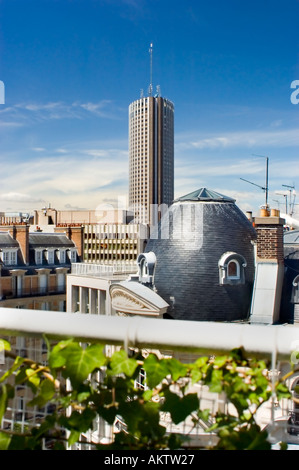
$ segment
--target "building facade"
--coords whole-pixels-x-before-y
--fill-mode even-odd
[[[71,264],[80,260],[79,253],[75,242],[70,237],[75,235],[64,228],[56,233],[30,232],[28,223],[5,225],[0,226],[0,307],[66,311],[66,275],[70,270]],[[80,238],[78,234],[82,232],[81,227],[74,227],[77,237],[78,246],[80,247]]]
[[[84,243],[83,252],[83,261],[89,263],[100,263],[104,264],[125,263],[129,264],[137,260],[138,255],[144,250],[148,235],[146,226],[139,224],[85,224],[83,228]]]
[[[130,209],[134,214],[137,223],[154,224],[158,216],[154,209],[164,204],[168,206],[172,203],[174,195],[174,106],[172,102],[159,96],[148,96],[135,101],[129,105],[129,203]]]

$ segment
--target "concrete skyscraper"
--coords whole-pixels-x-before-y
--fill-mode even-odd
[[[151,81],[148,96],[140,98],[129,105],[129,202],[130,208],[134,213],[136,221],[140,223],[153,224],[157,221],[157,209],[164,204],[168,206],[173,202],[174,194],[174,106],[172,102],[160,96],[160,92],[152,97],[152,83]],[[149,52],[152,53],[152,44]]]

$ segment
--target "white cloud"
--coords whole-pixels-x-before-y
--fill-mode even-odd
[[[128,171],[127,159],[123,157],[122,151],[105,149],[105,152],[95,151],[97,157],[101,152],[101,159],[99,164],[95,164],[94,155],[89,155],[81,151],[74,155],[63,154],[39,158],[31,157],[29,161],[17,162],[15,170],[12,162],[3,161],[1,169],[5,177],[2,181],[0,200],[0,210],[6,210],[8,202],[15,202],[14,207],[20,210],[32,210],[45,201],[51,203],[52,207],[62,208],[67,204],[78,207],[95,208],[104,199],[126,192],[128,185],[127,181]],[[20,188],[26,188],[26,192],[20,191]],[[113,164],[111,160],[111,153],[113,157]]]
[[[242,131],[222,133],[214,133],[207,137],[203,137],[194,135],[193,137],[186,135],[178,135],[176,148],[179,150],[196,149],[210,149],[240,147],[252,148],[253,147],[268,147],[286,146],[286,147],[299,145],[299,129],[293,129],[279,130],[275,127],[270,130]]]
[[[12,192],[7,192],[9,193],[4,193],[0,194],[0,199],[1,201],[10,202],[15,202],[20,203],[18,202],[25,203],[37,203],[44,202],[44,200],[40,198],[29,195],[24,193]]]
[[[32,150],[36,152],[44,152],[45,150],[45,148],[41,147],[33,147]]]
[[[87,116],[92,116],[119,119],[119,113],[114,112],[115,110],[115,106],[111,100],[102,100],[96,103],[90,102],[84,103],[78,102],[74,102],[70,104],[64,102],[32,103],[19,103],[1,110],[0,114],[5,113],[6,121],[2,123],[0,121],[0,126],[17,125],[27,124],[29,123],[28,119],[37,120],[77,119],[83,119]],[[13,121],[9,122],[9,118],[13,119]]]

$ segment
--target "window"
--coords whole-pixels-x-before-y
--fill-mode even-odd
[[[9,250],[2,251],[1,254],[1,258],[2,262],[6,265],[16,265],[17,263],[17,250],[7,249]]]
[[[71,249],[70,251],[69,249],[69,258],[71,263],[75,263],[77,260],[77,253],[75,249]]]
[[[49,249],[48,248],[47,253],[48,264],[54,264],[54,254],[55,254],[54,250]]]
[[[35,263],[38,265],[42,264],[43,257],[43,253],[42,250],[35,250]]]
[[[48,284],[48,278],[46,274],[40,274],[39,279],[39,290],[41,293],[45,293],[47,292]]]
[[[230,260],[227,266],[227,278],[230,279],[239,279],[240,277],[240,266],[237,260]]]
[[[247,263],[245,259],[242,255],[232,252],[227,252],[223,254],[218,263],[219,271],[219,281],[221,285],[228,284],[234,285],[241,284],[245,283],[245,270]]]
[[[59,251],[59,255],[60,263],[66,263],[66,254],[65,250],[60,249]]]

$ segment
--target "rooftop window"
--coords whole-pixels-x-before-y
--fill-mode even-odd
[[[245,281],[245,270],[247,263],[245,259],[242,255],[232,252],[227,252],[223,254],[218,263],[219,271],[219,281],[221,285],[228,284],[243,284]]]

